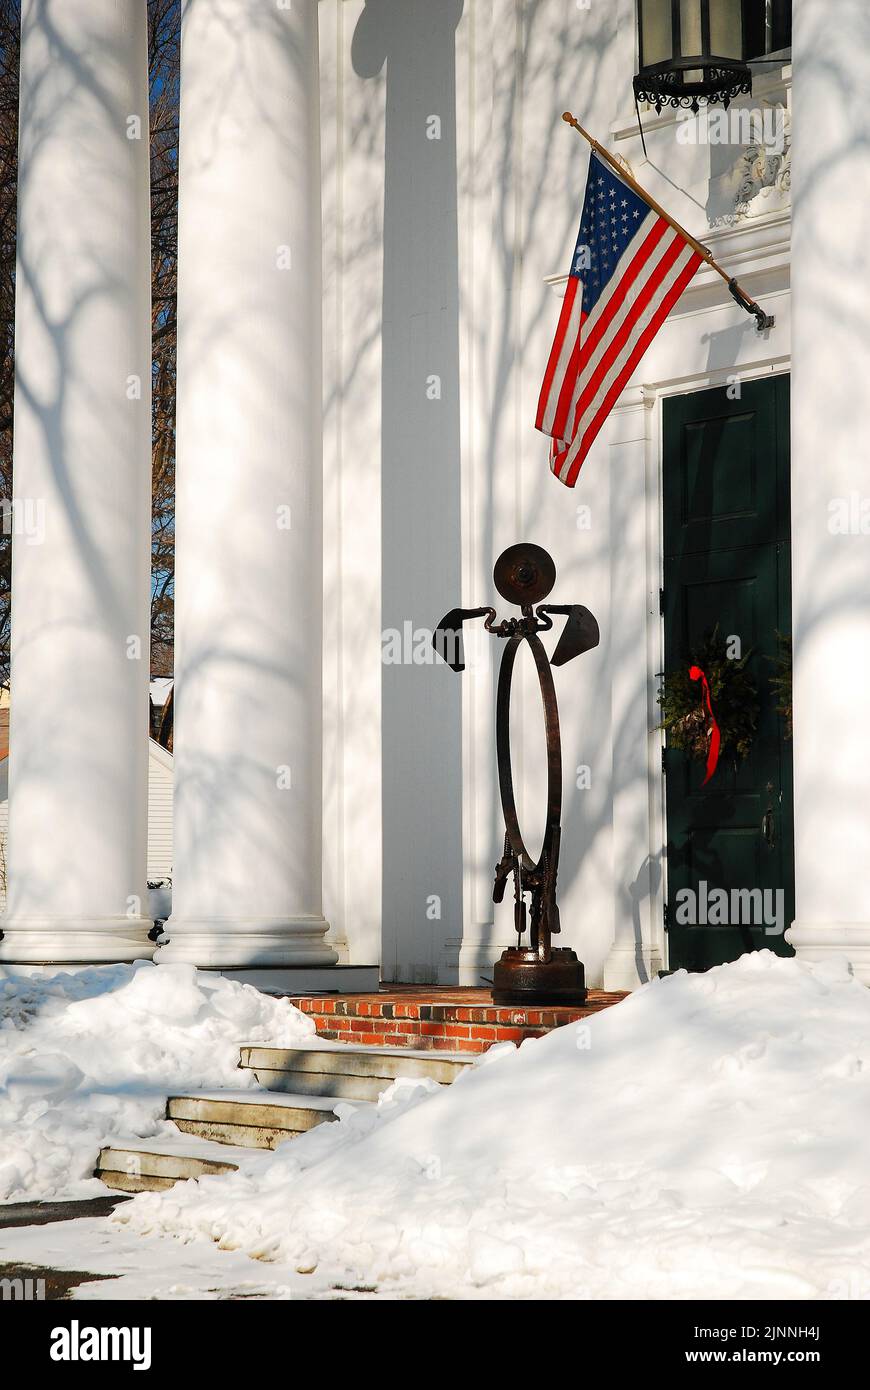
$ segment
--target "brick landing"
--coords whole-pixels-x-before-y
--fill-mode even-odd
[[[367,1045],[481,1053],[498,1041],[522,1042],[526,1038],[543,1036],[551,1030],[586,1017],[619,1002],[626,994],[590,990],[585,1006],[559,1006],[535,1008],[493,1005],[489,991],[476,988],[435,988],[400,986],[373,994],[292,997],[292,1002],[303,1012],[313,1018],[320,1038]]]

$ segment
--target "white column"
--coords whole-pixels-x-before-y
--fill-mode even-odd
[[[630,390],[610,421],[609,469],[611,478],[610,526],[611,584],[611,692],[614,940],[604,965],[603,985],[607,990],[632,990],[654,978],[663,963],[654,924],[658,921],[662,871],[661,844],[651,847],[651,833],[661,828],[651,824],[650,766],[651,748],[658,749],[655,694],[657,658],[650,649],[652,638],[651,617],[658,617],[658,575],[649,562],[651,546],[657,551],[658,536],[648,536],[650,517],[659,515],[657,489],[653,500],[647,496],[646,440],[648,415],[655,401],[636,386]]]
[[[870,183],[870,13],[865,0],[797,0],[794,7],[793,230],[792,546],[793,566],[796,923],[786,936],[801,956],[816,960],[835,954],[848,955],[859,977],[870,984],[870,802],[867,795],[867,770],[870,765],[870,721],[867,716],[870,681],[870,535],[866,534],[870,421],[867,411],[867,383],[870,378],[870,266],[866,252],[866,191]]]
[[[150,286],[146,0],[22,0],[16,344],[11,732],[7,915],[1,921],[0,961],[89,962],[132,960],[153,953],[144,916],[148,721],[150,460]]]
[[[322,618],[321,455],[321,276],[317,0],[293,0],[292,5],[236,0],[185,0],[182,17],[179,246],[176,570],[176,677],[173,911],[158,961],[187,961],[215,969],[332,964],[321,900],[321,632]]]

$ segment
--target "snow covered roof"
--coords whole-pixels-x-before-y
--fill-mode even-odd
[[[150,697],[153,704],[156,708],[162,708],[165,704],[174,682],[172,677],[156,677],[151,679],[150,684]]]

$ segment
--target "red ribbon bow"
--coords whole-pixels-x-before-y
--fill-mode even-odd
[[[689,672],[690,680],[702,682],[704,699],[712,724],[706,766],[706,776],[702,785],[706,785],[712,777],[717,767],[721,742],[720,730],[713,711],[711,700],[709,684],[704,671],[699,666],[692,666]]]

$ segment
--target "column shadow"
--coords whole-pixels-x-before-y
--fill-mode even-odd
[[[455,34],[465,0],[368,0],[352,35],[352,64],[358,77],[375,78],[386,64],[385,186],[383,243],[382,450],[382,630],[403,634],[433,625],[461,593],[459,283],[457,197]],[[462,835],[461,830],[461,686],[446,669],[433,666],[430,643],[403,640],[403,661],[382,666],[383,828],[383,974],[387,980],[432,980],[445,938],[461,934]]]

